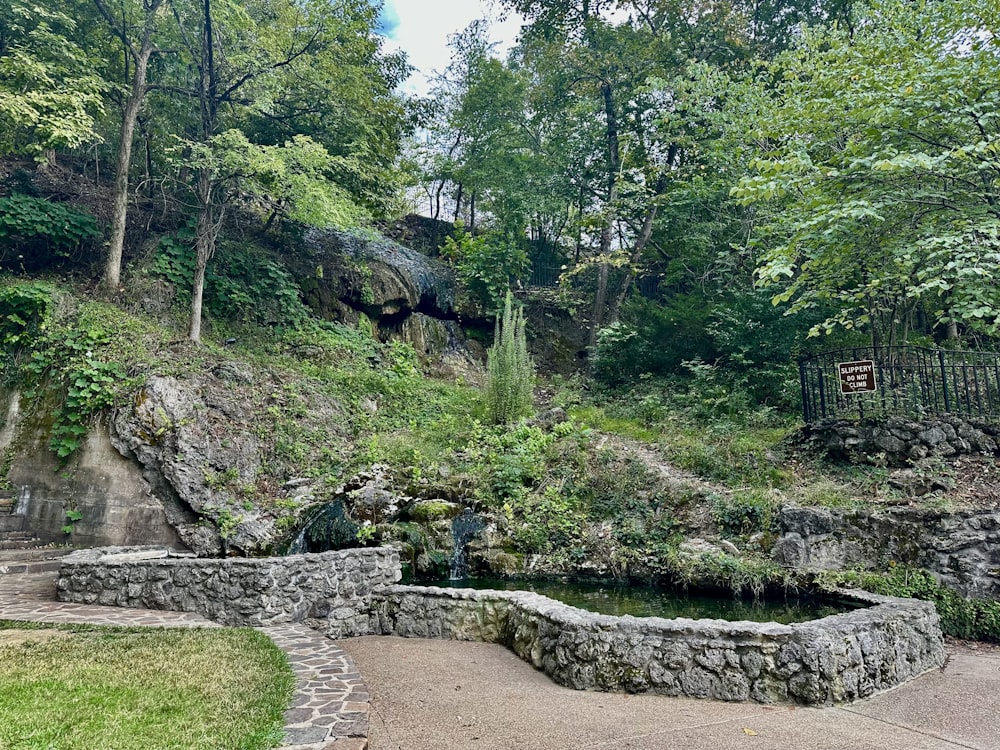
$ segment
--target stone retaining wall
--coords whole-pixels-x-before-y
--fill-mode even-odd
[[[952,415],[918,420],[895,417],[876,422],[861,422],[846,420],[824,420],[810,424],[802,429],[802,438],[820,446],[836,458],[882,463],[899,466],[931,456],[947,457],[962,454],[997,454],[1000,425],[981,422]]]
[[[374,592],[401,580],[398,550],[387,548],[369,548],[261,559],[243,558],[210,559],[171,555],[166,550],[123,553],[110,550],[90,550],[65,557],[58,581],[59,601],[165,610],[195,612],[222,624],[236,626],[268,626],[299,621],[334,638],[369,634]]]
[[[561,685],[577,689],[642,692],[737,701],[823,703],[854,700],[894,686],[944,663],[943,642],[934,605],[920,601],[851,593],[871,607],[804,623],[791,625],[706,620],[612,617],[586,612],[532,593],[393,586],[377,595],[372,631],[401,636],[469,640],[503,644]]]
[[[809,570],[837,570],[859,565],[884,569],[891,563],[926,568],[935,574],[942,583],[968,597],[994,599],[1000,597],[1000,510],[948,512],[919,508],[847,509],[786,506],[780,510],[778,521],[782,535],[772,549],[772,557],[783,566]]]

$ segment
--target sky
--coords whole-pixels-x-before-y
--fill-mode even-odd
[[[451,50],[448,46],[448,35],[460,31],[477,18],[491,19],[491,39],[500,43],[496,53],[502,56],[513,44],[520,29],[520,19],[512,18],[502,23],[496,21],[497,14],[487,0],[386,0],[380,20],[381,31],[388,41],[387,49],[401,49],[406,52],[410,64],[417,69],[404,85],[404,92],[421,95],[428,93],[434,72],[443,72],[449,62]]]

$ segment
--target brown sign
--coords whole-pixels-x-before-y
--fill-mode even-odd
[[[864,360],[842,363],[838,363],[838,369],[841,388],[841,392],[846,394],[876,391],[875,363],[871,360]]]

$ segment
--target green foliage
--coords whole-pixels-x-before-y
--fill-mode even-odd
[[[641,379],[628,390],[594,391],[583,403],[570,407],[569,414],[592,427],[659,444],[668,461],[708,479],[720,480],[733,486],[765,488],[786,486],[790,478],[789,472],[778,464],[774,451],[780,440],[791,430],[791,421],[769,408],[754,406],[746,393],[728,383],[726,374],[718,368],[699,363],[687,363],[695,375],[692,381]]]
[[[64,256],[71,250],[78,247],[100,235],[95,218],[89,214],[63,204],[21,194],[16,194],[6,198],[0,198],[0,259],[10,268],[38,268],[58,256]]]
[[[712,304],[701,295],[676,295],[667,301],[657,302],[640,297],[633,297],[623,310],[623,320],[602,329],[599,333],[593,357],[593,373],[595,378],[610,385],[622,385],[645,373],[665,375],[682,371],[682,362],[693,359],[712,360],[716,353],[712,339],[707,329],[712,308]]]
[[[459,279],[488,310],[498,310],[512,282],[525,278],[530,270],[530,264],[527,254],[515,237],[500,233],[476,236],[466,232],[462,223],[458,221],[453,235],[446,238],[445,243],[440,250],[441,254],[455,266]]]
[[[40,333],[49,317],[53,306],[52,289],[49,285],[39,282],[28,282],[24,283],[5,283],[0,286],[0,344],[2,344],[3,369],[9,376],[14,357],[21,348],[29,344]]]
[[[519,550],[530,553],[543,553],[563,552],[580,547],[583,540],[585,519],[577,499],[567,494],[562,486],[546,486],[540,493],[521,494],[508,505],[507,510],[512,519],[510,533],[515,544]],[[581,549],[580,558],[586,557]]]
[[[335,163],[344,171],[363,172],[363,166],[353,156],[332,157],[323,145],[304,135],[296,135],[282,145],[262,145],[251,142],[243,131],[230,129],[212,137],[208,143],[187,143],[183,149],[184,162],[199,169],[208,169],[233,186],[229,188],[233,200],[245,200],[252,208],[261,207],[265,212],[281,214],[292,220],[315,226],[346,228],[360,225],[369,217],[346,190],[328,178]]]
[[[510,500],[524,497],[532,489],[538,486],[545,473],[547,452],[555,437],[538,427],[521,424],[508,428],[503,426],[489,427],[476,423],[468,440],[465,457],[471,471],[478,479],[478,498],[488,507],[497,509]]]
[[[310,316],[294,280],[279,262],[254,246],[244,246],[222,241],[205,274],[204,306],[215,320],[254,324],[268,324],[294,327],[304,325]],[[190,301],[190,291],[195,269],[194,228],[189,225],[172,234],[160,238],[151,266],[151,272],[174,285],[178,302],[186,306]]]
[[[894,566],[887,572],[853,571],[831,571],[822,573],[819,578],[820,584],[832,588],[843,588],[854,587],[882,595],[917,598],[933,602],[941,619],[942,631],[947,635],[959,638],[966,638],[1000,642],[1000,601],[967,598],[953,590],[941,585],[931,573],[925,570]]]
[[[765,490],[750,490],[748,491],[738,491],[731,494],[717,497],[712,506],[712,519],[725,535],[745,537],[757,532],[773,532],[777,519],[777,504],[774,497]]]
[[[850,25],[809,30],[795,48],[780,56],[767,72],[768,79],[779,81],[772,104],[763,107],[753,124],[754,139],[764,147],[733,195],[763,215],[755,243],[763,252],[758,274],[779,302],[791,302],[791,311],[830,305],[829,315],[812,329],[815,334],[839,327],[864,330],[887,345],[905,337],[921,311],[933,324],[953,321],[990,334],[1000,331],[1000,297],[992,280],[1000,266],[1000,224],[993,208],[998,199],[996,181],[997,121],[982,115],[1000,107],[1000,94],[991,83],[1000,73],[994,42],[998,30],[995,0],[972,0],[962,3],[909,3],[875,0]]]
[[[665,558],[665,573],[674,582],[702,587],[708,585],[731,590],[736,595],[749,593],[758,598],[770,587],[790,587],[794,585],[792,572],[782,568],[768,559],[752,557],[740,558],[725,554],[703,553],[695,557],[682,557],[672,550]]]
[[[528,354],[524,319],[520,307],[513,307],[512,294],[508,289],[502,315],[497,319],[494,345],[487,351],[487,379],[485,396],[488,419],[495,424],[508,424],[531,413],[534,378],[534,366]]]
[[[122,384],[127,380],[120,362],[102,360],[99,353],[110,343],[110,333],[99,327],[72,330],[52,331],[43,339],[41,347],[36,347],[25,367],[47,391],[63,394],[63,399],[55,414],[49,448],[64,460],[76,450],[87,433],[90,419],[113,404]]]
[[[135,321],[122,316],[121,311],[109,306],[90,304],[75,309],[69,306],[40,328],[36,336],[21,341],[26,356],[17,373],[27,395],[33,396],[40,407],[51,411],[53,419],[49,446],[60,458],[66,459],[79,447],[93,418],[110,407],[137,383],[126,375],[126,362],[134,363],[144,356]]]
[[[194,225],[190,222],[173,233],[159,238],[151,266],[151,272],[174,285],[178,300],[184,304],[190,301],[190,289],[195,269],[194,241],[195,237]]]
[[[94,62],[76,42],[77,23],[71,15],[56,10],[51,3],[14,1],[0,6],[0,28],[2,35],[0,46],[0,155],[13,152],[40,155],[45,149],[74,148],[99,139],[95,132],[96,118],[104,112],[103,95],[109,87],[96,73]]]
[[[67,535],[71,535],[75,529],[75,524],[83,518],[83,514],[74,508],[66,509],[65,518],[67,522],[61,529],[62,532]]]

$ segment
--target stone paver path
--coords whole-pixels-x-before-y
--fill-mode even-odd
[[[290,624],[282,626],[261,628],[287,655],[297,679],[296,690],[292,704],[285,714],[285,743],[280,750],[365,750],[368,745],[368,692],[349,656],[329,639],[303,625]],[[166,627],[222,627],[194,613],[186,613],[64,603],[56,601],[56,574],[50,571],[0,575],[0,619],[59,624],[75,623],[105,625]]]

